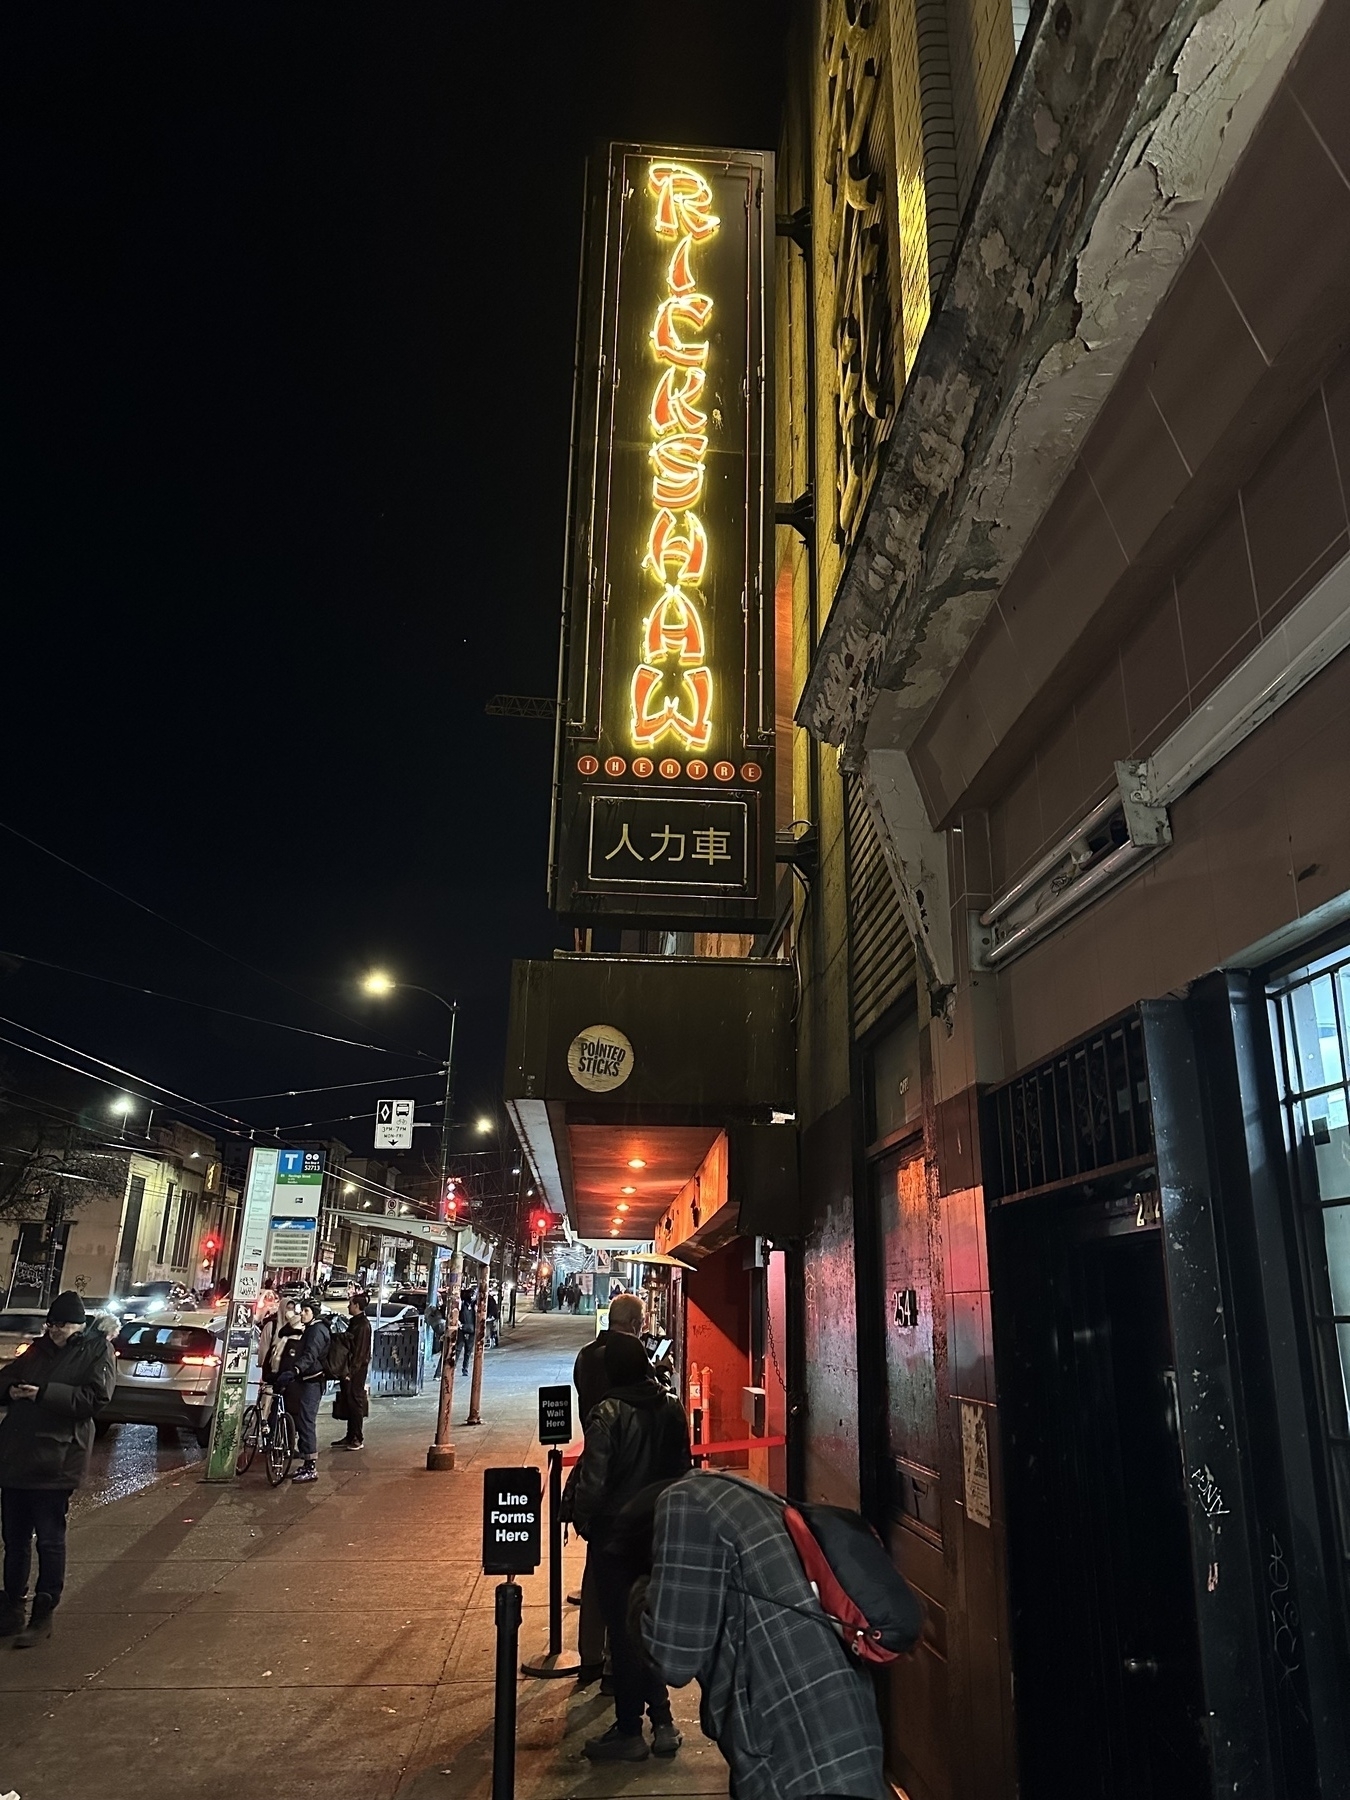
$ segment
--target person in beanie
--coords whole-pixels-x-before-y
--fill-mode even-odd
[[[348,1351],[346,1370],[339,1381],[339,1393],[334,1405],[334,1417],[347,1421],[346,1436],[334,1441],[334,1447],[346,1450],[356,1450],[364,1447],[364,1422],[369,1412],[367,1381],[372,1349],[372,1329],[366,1314],[366,1295],[354,1292],[348,1302],[349,1322],[346,1332]]]
[[[28,1648],[50,1635],[53,1616],[64,1586],[68,1498],[83,1480],[94,1435],[93,1414],[114,1395],[115,1367],[110,1341],[119,1327],[113,1317],[88,1321],[80,1294],[69,1290],[58,1295],[48,1311],[44,1335],[0,1369],[0,1403],[6,1410],[0,1425],[0,1526],[3,1532],[3,1607],[0,1611],[0,1637],[14,1637],[16,1647]],[[38,1557],[37,1588],[25,1626],[25,1603],[34,1538]]]
[[[634,1554],[624,1510],[642,1493],[683,1477],[691,1467],[688,1425],[681,1403],[661,1389],[641,1341],[625,1334],[611,1334],[603,1355],[609,1390],[585,1419],[585,1445],[563,1497],[563,1512],[588,1544],[588,1561],[608,1635],[616,1712],[615,1723],[607,1732],[584,1743],[583,1754],[592,1761],[633,1761],[676,1754],[682,1742],[663,1680],[630,1636],[628,1622],[630,1589],[646,1571],[646,1558]],[[650,1748],[643,1734],[644,1708],[650,1719],[653,1733]]]
[[[463,1292],[459,1316],[459,1345],[462,1352],[461,1374],[465,1375],[469,1373],[471,1359],[474,1352],[477,1324],[478,1295],[476,1287],[466,1287]]]
[[[319,1300],[307,1295],[300,1302],[301,1336],[288,1344],[274,1384],[284,1391],[286,1408],[295,1421],[299,1448],[303,1459],[301,1468],[292,1476],[292,1481],[302,1483],[317,1480],[317,1420],[326,1380],[323,1366],[331,1336],[328,1326],[321,1320]]]

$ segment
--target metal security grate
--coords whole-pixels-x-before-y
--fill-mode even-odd
[[[1049,1061],[990,1092],[988,1099],[990,1165],[986,1185],[989,1198],[1006,1198],[1145,1158],[1153,1152],[1153,1135],[1142,1031],[1138,1016],[1131,1014],[1061,1052]]]
[[[915,957],[912,943],[859,780],[845,776],[846,834],[848,861],[852,991],[853,1036],[861,1037],[915,982]]]

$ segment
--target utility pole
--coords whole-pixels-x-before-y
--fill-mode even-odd
[[[460,1233],[456,1230],[445,1287],[445,1324],[435,1440],[427,1450],[427,1470],[454,1470],[456,1463],[451,1414],[456,1360],[453,1332],[457,1330],[462,1279],[462,1257],[460,1247]],[[454,1086],[454,1052],[458,1002],[451,1006],[450,1035],[440,1139],[440,1167],[437,1216],[441,1215],[447,1191],[449,1152]],[[439,1248],[433,1251],[429,1282],[428,1305],[435,1303],[439,1296]]]

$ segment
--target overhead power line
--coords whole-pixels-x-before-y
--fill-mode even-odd
[[[206,1010],[243,1021],[350,1047],[356,1047],[386,1055],[434,1062],[438,1060],[425,1052],[396,1050],[383,1045],[343,1037],[239,1012],[215,1004],[157,991],[139,984],[99,975],[17,952],[0,951],[0,956],[10,956],[19,961],[172,1003]],[[421,1076],[406,1076],[399,1079],[417,1079]]]
[[[308,1006],[315,1007],[354,1023],[360,1023],[353,1016],[312,997],[276,976],[250,963],[207,938],[163,914],[4,821],[0,819],[0,828],[16,838],[92,883],[110,892],[125,903],[166,925],[197,943],[300,999]]]
[[[391,1081],[408,1082],[442,1077],[443,1068],[408,1075],[386,1076],[363,1081],[327,1084],[295,1090],[283,1090],[224,1099],[217,1104],[224,1105],[242,1104],[277,1098],[292,1097],[370,1087],[388,1086]]]
[[[163,1105],[166,1099],[136,1091],[124,1083],[135,1082],[155,1090],[161,1096],[204,1115],[210,1120],[225,1121],[228,1129],[250,1134],[258,1129],[228,1113],[192,1098],[144,1076],[135,1073],[96,1055],[65,1043],[19,1021],[0,1014],[0,1022],[30,1035],[68,1054],[81,1057],[123,1078],[122,1082],[112,1081],[92,1070],[62,1061],[19,1041],[0,1036],[0,1041],[110,1087],[118,1088],[153,1107]]]

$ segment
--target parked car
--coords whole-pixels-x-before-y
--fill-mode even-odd
[[[374,1331],[387,1330],[407,1321],[415,1323],[419,1321],[419,1314],[415,1306],[392,1301],[372,1303],[365,1309]]]
[[[15,1309],[0,1313],[0,1365],[11,1360],[43,1333],[46,1315],[45,1310]]]
[[[428,1300],[427,1288],[406,1288],[395,1290],[390,1296],[390,1304],[412,1307],[420,1316],[424,1314]]]
[[[175,1427],[192,1431],[203,1448],[208,1444],[221,1368],[225,1315],[211,1312],[175,1312],[167,1316],[125,1320],[114,1342],[117,1384],[112,1398],[96,1417],[96,1428],[101,1433],[113,1424],[142,1423]]]

